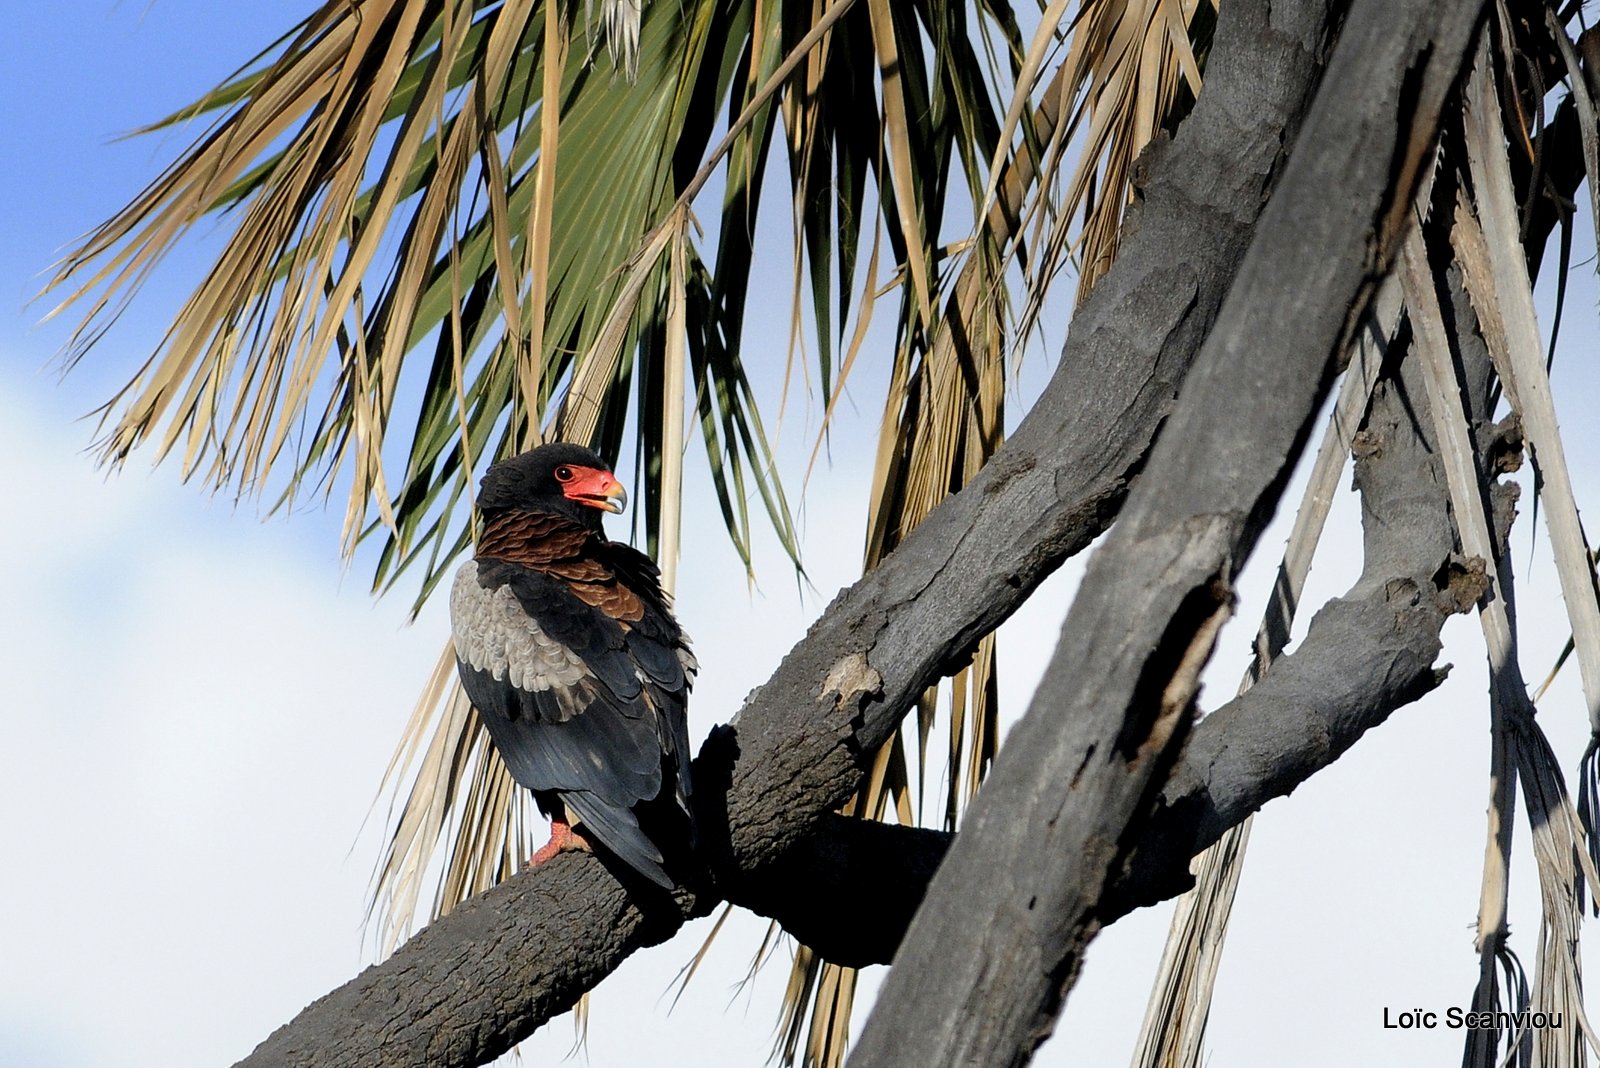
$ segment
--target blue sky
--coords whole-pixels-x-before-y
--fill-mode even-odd
[[[63,381],[51,367],[64,324],[38,324],[48,304],[27,304],[61,249],[139,190],[186,142],[181,134],[118,141],[117,136],[190,101],[304,13],[301,3],[81,2],[9,11],[0,97],[0,234],[0,481],[9,499],[0,516],[0,806],[0,1068],[230,1064],[294,1012],[369,962],[360,922],[379,839],[365,820],[390,752],[447,631],[440,603],[406,626],[404,598],[370,599],[368,562],[339,560],[338,513],[310,507],[262,522],[254,503],[212,498],[141,454],[115,475],[93,467],[89,413],[145,358],[215,242],[205,233],[174,259],[92,357]],[[1474,620],[1447,628],[1451,681],[1258,820],[1213,1015],[1213,1052],[1236,1064],[1457,1063],[1458,1035],[1383,1033],[1381,1008],[1462,1004],[1470,993],[1487,756],[1483,658]],[[712,509],[689,513],[679,608],[704,665],[692,710],[695,736],[730,717],[837,589],[856,575],[877,402],[868,376],[804,505],[806,561],[817,592],[799,595],[770,537],[759,544],[760,589],[750,592]],[[785,971],[781,959],[736,993],[765,923],[748,916],[735,920],[674,1012],[662,992],[699,945],[706,923],[635,959],[597,992],[587,1058],[591,1064],[758,1064],[768,1050]],[[1164,907],[1119,922],[1093,946],[1084,978],[1038,1064],[1125,1062],[1166,928]],[[1600,434],[1585,402],[1594,396],[1594,289],[1586,267],[1571,307],[1556,377],[1581,501],[1595,500]],[[1025,705],[1064,614],[1077,569],[1069,566],[1002,633],[1003,702],[1013,715]],[[1567,633],[1548,560],[1539,547],[1521,578],[1526,671],[1539,678]],[[1231,695],[1285,528],[1269,531],[1208,684],[1208,708]],[[1354,501],[1343,497],[1306,603],[1338,593],[1359,569]],[[1575,673],[1562,681],[1542,717],[1570,771],[1586,736]],[[1526,839],[1519,841],[1514,931],[1531,965],[1536,899]],[[801,481],[816,409],[798,404],[783,426],[788,479]],[[560,1059],[571,1045],[571,1028],[559,1020],[528,1044],[529,1064]],[[689,487],[706,501],[704,473],[693,468]],[[756,386],[775,400],[777,377]]]

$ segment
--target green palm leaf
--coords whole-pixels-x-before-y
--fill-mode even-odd
[[[489,462],[555,435],[635,458],[643,490],[643,538],[672,573],[688,420],[697,426],[726,528],[748,568],[755,511],[796,557],[796,533],[751,381],[768,371],[740,348],[752,283],[764,258],[754,236],[773,149],[783,146],[793,224],[791,354],[811,336],[829,414],[842,394],[878,299],[893,295],[897,328],[867,554],[869,566],[990,456],[1002,437],[1010,268],[1032,218],[1038,245],[1065,247],[1062,227],[1045,230],[1037,190],[1053,189],[1064,140],[1090,115],[1092,156],[1125,131],[1128,100],[1157,101],[1163,117],[1199,75],[1189,44],[1200,3],[1153,0],[1138,48],[1124,48],[1122,5],[1084,0],[1066,70],[1042,95],[1033,83],[1055,33],[1047,26],[1029,48],[1008,4],[753,2],[607,5],[608,41],[575,30],[572,10],[534,0],[369,0],[327,3],[210,94],[152,128],[209,119],[207,130],[139,196],[67,254],[50,284],[81,317],[67,359],[84,359],[170,248],[201,221],[220,214],[227,241],[145,366],[102,408],[101,456],[114,465],[145,444],[209,486],[285,506],[310,489],[344,498],[346,552],[371,544],[377,590],[412,580],[420,607],[472,541],[473,476]],[[386,946],[406,936],[425,901],[434,916],[512,872],[529,853],[529,813],[455,684],[447,651],[419,703],[390,768],[391,834],[373,892]],[[953,681],[948,790],[936,819],[952,827],[998,744],[992,637]],[[885,749],[857,810],[914,820],[910,748],[898,738]],[[848,1025],[853,977],[822,971],[830,1009],[822,1024],[812,1009],[810,1061],[837,1064]],[[1087,204],[1120,219],[1130,157],[1117,156],[1090,181],[1074,178],[1061,219]],[[1053,273],[1048,255],[1029,262],[1028,308],[1042,302]],[[925,774],[934,705],[929,695],[915,752]],[[693,210],[717,214],[714,249],[703,247]],[[1079,243],[1106,242],[1115,224],[1094,223]],[[884,237],[894,266],[879,277]],[[1145,87],[1105,98],[1106,85]],[[713,148],[720,114],[730,133]],[[940,232],[958,219],[963,241]]]

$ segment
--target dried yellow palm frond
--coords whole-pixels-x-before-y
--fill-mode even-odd
[[[1181,118],[1201,89],[1201,72],[1217,14],[1212,0],[1082,0],[1075,16],[1059,78],[1055,81],[1056,107],[1068,117],[1051,132],[1041,166],[1049,182],[1056,183],[1067,148],[1082,144],[1070,174],[1055,195],[1037,198],[1024,221],[1033,253],[1019,331],[1025,334],[1037,321],[1052,279],[1071,258],[1078,266],[1077,300],[1081,301],[1115,258],[1123,215],[1135,192],[1135,161],[1157,134]]]
[[[1538,968],[1528,1004],[1534,1011],[1558,1013],[1575,1022],[1569,1034],[1501,1033],[1507,1055],[1527,1040],[1542,1064],[1582,1065],[1586,1043],[1600,1052],[1600,1044],[1583,1010],[1580,951],[1582,885],[1600,882],[1585,847],[1585,833],[1564,784],[1557,761],[1535,719],[1518,661],[1508,553],[1497,552],[1488,525],[1483,477],[1460,402],[1461,388],[1450,361],[1444,328],[1420,240],[1412,240],[1405,251],[1407,294],[1429,384],[1429,399],[1464,553],[1484,559],[1491,591],[1478,606],[1490,662],[1490,703],[1492,739],[1490,823],[1478,927],[1480,981],[1473,1007],[1491,1008],[1502,1000],[1495,988],[1496,970],[1507,954],[1510,837],[1515,785],[1520,777],[1527,806],[1542,897]],[[1501,1063],[1493,1032],[1468,1039],[1468,1062],[1484,1066]]]
[[[1533,290],[1516,222],[1516,205],[1504,143],[1475,121],[1469,121],[1467,145],[1476,194],[1483,204],[1480,212],[1460,193],[1455,214],[1454,243],[1465,286],[1483,327],[1490,354],[1506,396],[1519,419],[1542,485],[1541,494],[1564,601],[1572,624],[1588,717],[1593,729],[1600,731],[1600,603],[1559,429],[1533,303]]]
[[[905,256],[913,282],[918,320],[930,325],[933,317],[932,292],[925,234],[930,231],[914,177],[913,147],[910,115],[913,101],[909,100],[894,22],[895,15],[889,0],[866,0],[869,9],[873,45],[879,67],[886,157]]]
[[[1195,886],[1178,898],[1163,955],[1131,1061],[1135,1068],[1194,1068],[1200,1064],[1212,991],[1242,867],[1242,861],[1253,824],[1253,816],[1225,832],[1218,841],[1193,859],[1189,868],[1196,880]]]
[[[1463,273],[1479,317],[1493,325],[1484,332],[1500,379],[1521,423],[1542,480],[1552,544],[1578,656],[1591,725],[1600,725],[1600,603],[1565,461],[1535,318],[1532,289],[1515,220],[1515,203],[1508,153],[1486,30],[1467,89],[1466,147],[1476,205],[1462,201],[1455,216],[1466,246],[1485,254]],[[1531,1044],[1540,1063],[1565,1066],[1586,1064],[1585,1046],[1600,1052],[1600,1042],[1583,1009],[1580,936],[1585,887],[1600,883],[1583,824],[1568,794],[1555,756],[1536,720],[1517,660],[1509,552],[1498,558],[1496,602],[1479,606],[1490,650],[1492,714],[1507,737],[1528,810],[1542,898],[1540,940],[1530,1006],[1536,1011],[1559,1012],[1576,1023],[1565,1035],[1533,1034]],[[1451,482],[1463,542],[1485,543],[1485,527],[1482,508],[1460,519],[1464,494]],[[1431,375],[1448,388],[1448,354],[1435,346],[1428,363]],[[1477,496],[1468,501],[1482,504],[1484,466],[1475,464]],[[1466,418],[1458,418],[1457,440],[1467,433]],[[1559,23],[1551,22],[1557,36],[1565,38]],[[1592,155],[1592,130],[1584,154]]]
[[[1466,289],[1483,327],[1485,339],[1507,397],[1520,420],[1538,477],[1536,507],[1542,502],[1573,637],[1557,661],[1557,670],[1571,652],[1576,652],[1592,738],[1578,770],[1581,785],[1578,810],[1587,833],[1591,859],[1600,864],[1600,842],[1596,841],[1595,793],[1597,754],[1600,749],[1600,593],[1596,590],[1593,556],[1585,537],[1571,484],[1534,311],[1532,287],[1517,225],[1517,205],[1512,187],[1507,143],[1489,124],[1499,117],[1496,100],[1471,113],[1467,128],[1467,148],[1477,206],[1462,195],[1457,205],[1453,244]],[[1578,116],[1583,159],[1594,207],[1600,167],[1594,106],[1572,45],[1553,11],[1547,11],[1546,27],[1569,67],[1572,104]],[[1533,699],[1537,701],[1549,683],[1548,678]]]
[[[1480,618],[1489,655],[1491,752],[1489,824],[1477,924],[1477,948],[1480,955],[1480,979],[1474,1005],[1498,1000],[1494,990],[1497,963],[1507,948],[1510,852],[1517,769],[1513,721],[1519,705],[1526,700],[1515,657],[1515,633],[1497,577],[1501,559],[1487,525],[1479,473],[1449,349],[1448,335],[1438,303],[1422,235],[1414,233],[1404,244],[1399,265],[1417,349],[1425,371],[1428,404],[1435,437],[1442,458],[1463,553],[1482,559],[1492,595],[1480,601]],[[1497,1055],[1493,1039],[1469,1041],[1468,1051],[1474,1065],[1494,1064]]]
[[[376,926],[380,954],[387,955],[409,935],[424,886],[431,880],[436,882],[432,911],[443,914],[465,897],[461,891],[473,886],[483,890],[518,869],[531,854],[522,822],[527,818],[526,802],[516,796],[512,782],[458,683],[453,649],[447,642],[425,689],[419,698],[401,745],[386,771],[383,788],[391,791],[390,813],[399,805],[400,817],[392,820],[390,836],[375,874],[369,913]],[[499,796],[506,802],[495,806],[450,806],[446,800],[465,791]],[[457,844],[450,863],[435,873],[432,863],[439,840],[450,838]],[[409,786],[403,800],[398,793],[408,778]]]
[[[1547,742],[1537,725],[1518,661],[1509,554],[1498,549],[1489,528],[1486,476],[1473,442],[1423,241],[1414,234],[1404,247],[1401,267],[1416,340],[1427,376],[1429,403],[1463,551],[1484,560],[1490,590],[1478,607],[1489,657],[1492,748],[1490,825],[1479,920],[1480,983],[1474,1005],[1498,1001],[1493,988],[1495,961],[1505,947],[1513,784],[1520,775],[1528,810],[1543,901],[1539,965],[1529,1004],[1537,1010],[1562,1012],[1577,1024],[1566,1036],[1532,1036],[1533,1050],[1543,1064],[1582,1064],[1584,1043],[1596,1044],[1582,1007],[1579,944],[1582,886],[1598,880],[1594,865],[1584,847],[1584,833]],[[1496,345],[1524,343],[1532,315],[1531,288],[1522,266],[1521,242],[1514,230],[1477,234],[1466,210],[1457,212],[1457,221],[1467,224],[1466,247],[1483,237],[1494,283],[1485,291],[1481,272],[1476,302]],[[1507,204],[1511,187],[1504,134],[1486,31],[1467,88],[1466,146],[1476,196]],[[1495,1063],[1495,1040],[1479,1037],[1468,1046],[1471,1063]],[[1504,366],[1521,398],[1535,382],[1501,350]],[[1513,255],[1519,271],[1494,270],[1493,262]],[[1529,1035],[1506,1035],[1508,1057]],[[1587,582],[1587,551],[1580,561]]]
[[[1014,138],[1027,112],[1034,107],[1033,96],[1044,61],[1054,45],[1069,4],[1069,0],[1051,0],[1044,11],[1017,73],[1016,82],[999,134],[994,154],[989,163],[988,177],[980,200],[977,217],[982,220],[996,201],[1002,176],[1015,172],[1014,166],[1008,169],[1007,162]],[[1047,136],[1053,131],[1064,82],[1054,80],[1037,107],[1048,108],[1049,127],[1041,127]],[[1064,64],[1057,68],[1057,79],[1063,79],[1069,68]]]
[[[687,237],[681,226],[675,231],[670,251],[669,287],[666,343],[663,355],[663,385],[659,409],[661,422],[660,515],[657,557],[660,563],[662,588],[670,595],[675,593],[681,531],[683,468],[685,447],[684,408],[687,356]]]
[[[515,783],[462,689],[457,676],[453,646],[447,641],[380,785],[380,799],[387,792],[390,833],[373,876],[368,915],[380,956],[387,956],[411,934],[419,916],[444,916],[458,903],[487,890],[523,868],[530,859],[541,821],[529,794]],[[584,993],[572,1009],[576,1042],[581,1046],[588,1033],[589,995]],[[427,908],[422,908],[422,893],[430,882],[434,886]]]

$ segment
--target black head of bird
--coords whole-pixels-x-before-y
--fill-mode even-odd
[[[551,443],[490,466],[482,481],[478,504],[487,519],[500,512],[537,510],[560,513],[591,529],[599,530],[603,513],[621,514],[627,504],[627,494],[604,460],[590,449],[570,443]]]

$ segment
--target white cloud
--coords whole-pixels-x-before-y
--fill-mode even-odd
[[[447,630],[442,604],[431,605],[417,626],[404,628],[402,598],[371,605],[361,582],[344,582],[332,555],[338,517],[312,514],[260,523],[157,470],[104,478],[78,448],[84,430],[38,416],[50,384],[0,376],[0,483],[9,487],[11,507],[0,522],[1,594],[9,622],[0,657],[10,713],[0,724],[0,806],[28,816],[0,825],[0,857],[21,858],[26,877],[9,879],[1,896],[0,1051],[49,1050],[59,1065],[213,1065],[232,1062],[310,1001],[351,977],[367,962],[360,926],[380,818],[351,849],[393,746]],[[693,567],[678,602],[705,666],[692,705],[696,736],[731,715],[859,564],[861,486],[810,498],[811,578],[818,591],[802,600],[770,536],[757,527],[761,587],[751,590],[713,510],[685,520]],[[777,960],[733,1009],[727,1008],[766,922],[736,917],[675,1013],[662,996],[710,926],[694,923],[672,946],[636,956],[597,991],[589,1055],[596,1064],[631,1063],[648,1054],[672,1063],[755,1063],[765,1054],[786,968]],[[526,1045],[531,1061],[565,1056],[573,1039],[563,1019]],[[849,551],[819,551],[817,538],[849,543]]]
[[[280,523],[256,524],[159,477],[128,475],[106,481],[52,429],[15,401],[26,385],[8,381],[0,426],[0,479],[11,491],[0,537],[8,636],[0,653],[0,675],[8,681],[0,801],[14,817],[0,831],[0,854],[12,859],[0,920],[7,967],[0,974],[0,999],[37,1028],[72,1037],[87,1063],[212,1064],[230,1062],[313,996],[353,974],[359,962],[358,921],[371,849],[350,854],[355,832],[437,642],[421,631],[400,629],[401,605],[370,606],[364,593],[336,590],[337,571],[309,566]]]

